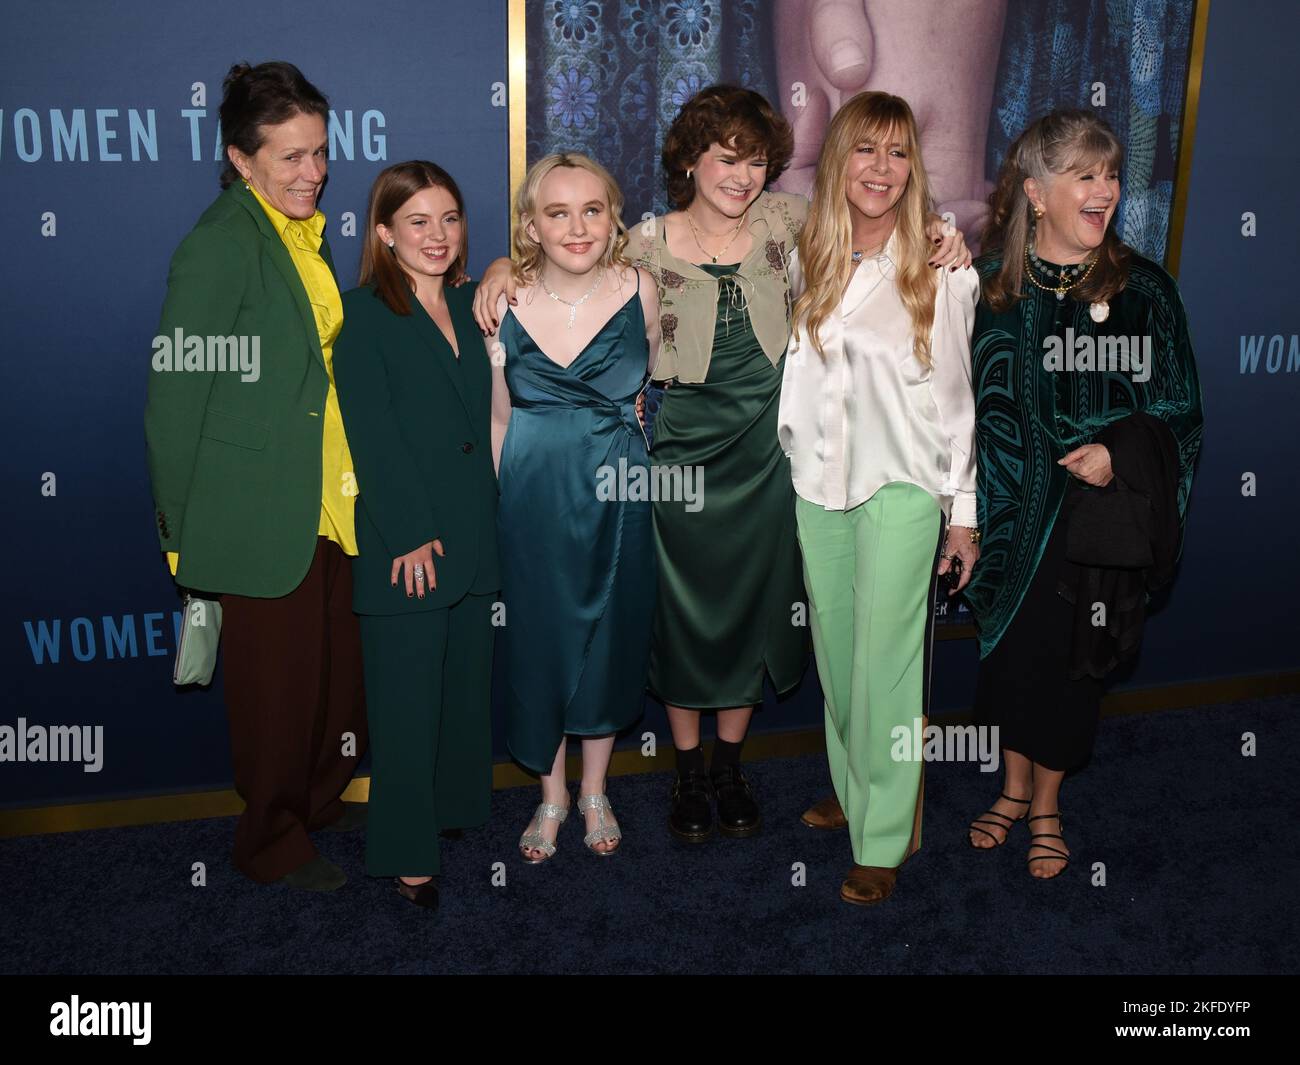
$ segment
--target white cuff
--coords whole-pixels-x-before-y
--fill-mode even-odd
[[[951,512],[950,525],[972,528],[978,527],[977,503],[976,493],[956,492],[953,497]]]

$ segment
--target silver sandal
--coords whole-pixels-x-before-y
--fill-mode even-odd
[[[612,808],[606,794],[579,796],[577,806],[581,812],[591,809],[597,810],[597,828],[584,836],[584,843],[591,853],[603,857],[612,855],[619,849],[617,845],[623,836],[617,823],[607,824],[606,813],[612,814]],[[604,850],[597,850],[594,845],[602,841],[613,845]]]
[[[541,803],[537,808],[530,823],[537,822],[537,831],[531,833],[526,830],[521,836],[519,842],[520,853],[528,864],[538,864],[551,858],[556,851],[556,844],[545,839],[541,833],[544,818],[548,818],[562,824],[568,817],[568,806],[563,807],[556,804]],[[532,850],[540,850],[545,854],[545,858],[529,858],[527,852]]]

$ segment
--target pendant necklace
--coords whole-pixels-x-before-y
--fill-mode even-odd
[[[1063,301],[1067,292],[1085,281],[1099,261],[1100,255],[1095,256],[1086,267],[1081,263],[1061,267],[1059,278],[1056,284],[1043,285],[1033,274],[1036,267],[1051,281],[1052,277],[1051,269],[1037,255],[1032,245],[1026,243],[1025,254],[1026,275],[1035,286],[1045,291],[1053,291],[1058,301]]]
[[[586,294],[575,301],[565,299],[552,291],[543,275],[538,275],[545,293],[554,301],[565,304],[570,308],[567,328],[572,328],[575,324],[577,308],[584,303],[595,293],[603,278],[605,268],[601,266],[598,270],[596,280]]]
[[[736,238],[747,216],[748,207],[732,230],[730,237],[717,254],[712,254],[705,249],[700,239],[700,232],[697,228],[688,210],[683,211],[696,243],[704,255],[709,256],[713,264],[717,264],[719,258]]]
[[[857,250],[855,249],[851,251],[851,259],[854,264],[859,264],[864,258],[873,257],[877,257],[883,250],[887,241],[877,246],[873,246],[864,250]]]
[[[1063,301],[1067,292],[1085,281],[1101,258],[1099,252],[1085,268],[1083,264],[1061,267],[1059,279],[1056,285],[1044,285],[1034,277],[1034,268],[1038,269],[1051,281],[1051,270],[1044,261],[1038,257],[1032,245],[1027,243],[1025,250],[1025,272],[1030,282],[1041,290],[1054,292],[1057,301]],[[1109,314],[1109,303],[1103,299],[1089,304],[1089,314],[1094,322],[1100,323],[1106,320]]]

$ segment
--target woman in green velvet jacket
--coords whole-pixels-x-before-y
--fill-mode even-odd
[[[357,525],[358,549],[353,600],[361,625],[372,756],[366,863],[370,876],[395,876],[398,892],[416,904],[434,908],[438,901],[439,832],[483,824],[488,817],[491,783],[490,696],[494,606],[499,586],[495,524],[498,492],[491,451],[489,361],[471,311],[474,285],[453,286],[464,274],[468,240],[462,195],[450,175],[430,162],[397,163],[380,174],[371,191],[360,287],[344,294],[345,326],[337,342],[335,368],[343,414],[358,476]]]
[[[970,825],[970,844],[985,850],[1005,843],[1016,821],[1028,819],[1028,873],[1045,880],[1063,873],[1071,855],[1060,823],[1059,792],[1065,773],[1084,765],[1091,752],[1106,673],[1138,648],[1147,593],[1172,578],[1202,433],[1201,394],[1182,301],[1170,275],[1123,244],[1115,230],[1123,149],[1110,128],[1092,111],[1057,111],[1039,119],[1012,144],[999,177],[979,268],[983,288],[972,335],[982,558],[966,594],[979,627],[981,663],[975,702],[976,724],[996,729],[1007,773],[1002,795]],[[1126,512],[1142,520],[1119,521]]]

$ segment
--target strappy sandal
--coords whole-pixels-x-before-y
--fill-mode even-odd
[[[618,845],[623,835],[617,823],[607,823],[606,814],[612,815],[612,808],[606,794],[580,796],[577,803],[579,811],[597,810],[597,827],[584,836],[584,843],[590,852],[601,857],[612,855],[619,849]],[[602,841],[612,845],[603,850],[598,850],[595,845]]]
[[[969,845],[976,850],[991,850],[1005,843],[1014,824],[1024,819],[1028,811],[1023,812],[1019,817],[1012,818],[990,809],[985,813],[983,818],[975,819],[969,827],[968,831],[978,832],[994,840],[994,847],[990,848],[979,847],[972,841],[968,840]],[[1000,841],[993,833],[975,826],[985,824],[1003,829],[1004,836]],[[1000,799],[1029,807],[1031,800],[1014,798],[1001,793]],[[998,818],[998,821],[985,820],[990,817]]]
[[[528,864],[538,864],[551,858],[556,851],[556,844],[545,839],[541,832],[543,820],[548,818],[562,824],[568,817],[568,807],[549,803],[540,803],[528,825],[537,824],[537,832],[526,831],[521,836],[519,842],[520,853]],[[531,858],[528,853],[533,850],[541,850],[545,856],[541,858]]]
[[[1029,818],[1031,833],[1031,842],[1030,849],[1039,848],[1052,852],[1047,855],[1032,856],[1027,858],[1028,863],[1040,860],[1059,860],[1065,863],[1058,872],[1049,877],[1035,877],[1035,879],[1052,879],[1064,872],[1069,863],[1069,855],[1051,846],[1032,842],[1041,838],[1051,838],[1065,842],[1063,836],[1058,834],[1032,833],[1032,824],[1033,820],[1054,819],[1063,824],[1059,812],[1049,815],[1036,815]]]

